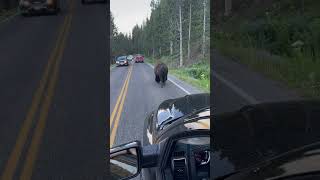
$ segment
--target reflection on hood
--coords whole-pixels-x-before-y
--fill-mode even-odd
[[[185,116],[204,108],[210,106],[210,98],[209,94],[206,93],[204,94],[188,95],[180,98],[167,100],[160,104],[157,111],[157,129],[162,128],[159,126],[162,126],[167,123],[171,122]]]

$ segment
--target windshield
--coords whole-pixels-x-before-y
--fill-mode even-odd
[[[121,61],[126,60],[126,56],[121,56],[116,59],[119,61]]]

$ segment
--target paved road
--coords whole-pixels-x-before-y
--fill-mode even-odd
[[[213,84],[213,90],[212,94],[214,101],[213,103],[214,107],[214,111],[217,113],[228,112],[236,110],[240,108],[245,105],[261,103],[266,102],[270,102],[290,100],[299,99],[299,95],[295,92],[289,89],[282,84],[265,77],[259,73],[253,71],[247,67],[221,55],[216,51],[212,49],[211,55],[213,59],[212,63],[214,68],[211,72],[212,76],[211,76]]]
[[[116,67],[111,70],[110,79],[110,112],[119,112],[119,108],[121,115],[118,119],[116,114],[113,119],[111,113],[111,121],[113,122],[111,125],[111,138],[110,136],[111,143],[114,146],[136,140],[142,141],[142,132],[145,118],[150,112],[158,107],[162,101],[172,98],[182,97],[188,94],[200,93],[200,91],[195,91],[195,89],[184,83],[172,77],[169,78],[173,81],[167,81],[166,85],[163,89],[154,80],[153,68],[145,63],[135,63],[128,67],[126,66]],[[116,108],[118,98],[121,93],[121,90],[125,83],[129,72],[129,81],[128,86],[121,97],[125,96],[123,106],[120,105]],[[117,104],[121,104],[121,100],[120,102]]]
[[[0,24],[0,105],[0,179],[18,179],[22,177],[26,179],[93,179],[102,178],[106,170],[105,160],[106,150],[106,101],[106,76],[105,65],[107,54],[107,31],[106,4],[81,5],[80,1],[70,0],[62,4],[62,12],[58,16],[16,17],[7,22]]]

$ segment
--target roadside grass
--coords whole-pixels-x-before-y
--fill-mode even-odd
[[[14,9],[6,10],[0,10],[0,23],[4,21],[8,18],[17,13],[18,11],[18,9],[16,8],[12,8]]]
[[[159,60],[167,64],[169,69],[169,74],[170,74],[185,82],[186,82],[196,87],[205,92],[210,92],[210,68],[209,61],[208,59],[204,60],[199,60],[198,63],[182,67],[178,67],[174,60],[173,61],[170,57],[164,56],[159,59]],[[156,63],[156,59],[150,58],[146,58],[147,62],[154,65]]]
[[[156,60],[152,58],[146,57],[145,56],[145,61],[153,65],[155,65]]]
[[[240,45],[237,45],[238,43],[226,40],[218,40],[215,44],[215,48],[219,49],[219,52],[226,56],[231,58],[234,60],[246,65],[253,70],[261,73],[272,79],[277,80],[282,82],[290,88],[296,89],[303,97],[312,98],[320,98],[320,61],[314,61],[310,58],[303,56],[289,57],[264,54],[258,49],[253,47],[244,47]]]

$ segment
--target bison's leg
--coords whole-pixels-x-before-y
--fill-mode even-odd
[[[164,78],[164,76],[162,74],[160,77],[161,84],[161,88],[165,87],[164,86],[164,81],[165,83]]]
[[[155,80],[158,84],[160,81],[160,79],[158,75],[155,75]]]
[[[161,87],[165,86],[167,78],[167,75],[163,75],[161,79],[162,85]]]
[[[165,86],[166,82],[165,80],[162,84],[162,87]]]

